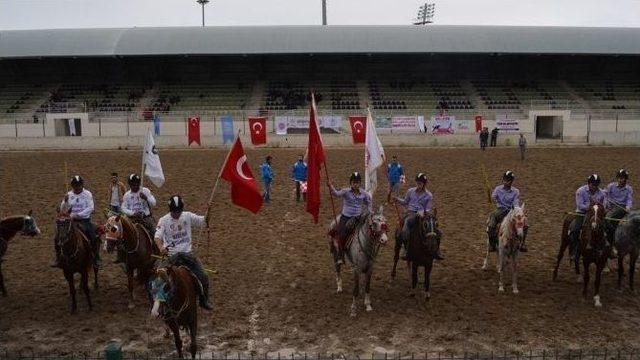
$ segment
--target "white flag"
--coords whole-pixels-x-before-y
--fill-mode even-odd
[[[381,143],[377,135],[374,122],[369,109],[367,109],[366,131],[365,146],[365,190],[369,192],[373,196],[377,187],[377,168],[382,165],[385,157],[384,151]]]
[[[143,176],[146,175],[157,187],[161,187],[164,183],[165,179],[157,149],[154,140],[152,130],[150,127],[149,129],[143,153],[143,165],[145,165],[145,168]]]

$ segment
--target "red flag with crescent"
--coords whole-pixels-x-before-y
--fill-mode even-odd
[[[223,166],[221,177],[226,180],[231,184],[231,196],[232,202],[238,206],[245,208],[254,213],[259,211],[263,203],[263,199],[261,195],[257,181],[255,179],[247,162],[247,158],[240,140],[238,137],[232,147]]]
[[[314,96],[312,92],[309,114],[310,121],[307,153],[308,165],[306,211],[312,215],[314,223],[318,223],[319,212],[321,200],[320,187],[320,170],[323,163],[325,163],[325,156],[322,139],[317,121],[317,111]]]
[[[366,131],[366,116],[362,115],[356,116],[349,116],[349,118],[351,129],[353,141],[354,144],[361,143],[365,143]]]
[[[266,117],[249,117],[249,123],[251,134],[251,140],[253,145],[266,144]]]
[[[191,145],[192,142],[196,142],[199,145],[201,145],[200,134],[200,118],[195,116],[190,116],[188,119],[188,145]]]

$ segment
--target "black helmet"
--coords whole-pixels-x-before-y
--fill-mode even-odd
[[[74,175],[71,180],[71,184],[72,186],[77,185],[83,185],[84,183],[84,181],[82,177],[78,175]]]
[[[588,177],[587,182],[588,184],[592,183],[596,185],[596,186],[600,184],[601,183],[601,179],[599,175],[597,174],[592,174]]]
[[[623,169],[619,169],[616,174],[616,178],[622,178],[627,179],[629,178],[629,174],[627,170]]]
[[[184,207],[184,204],[182,199],[179,195],[175,195],[170,198],[168,204],[170,212],[171,211],[183,211]]]
[[[359,172],[353,172],[350,176],[349,181],[351,182],[355,181],[359,182],[363,179],[362,178]]]
[[[416,176],[415,180],[418,182],[427,183],[427,176],[423,173],[418,173]]]
[[[141,177],[134,173],[129,175],[128,180],[129,185],[140,184],[141,182]]]
[[[510,181],[514,180],[515,176],[513,172],[514,171],[507,170],[503,175],[503,180]]]

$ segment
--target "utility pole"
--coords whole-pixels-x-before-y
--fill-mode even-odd
[[[202,27],[206,26],[205,25],[205,13],[204,9],[205,5],[209,3],[211,1],[209,0],[196,0],[196,2],[202,6]]]
[[[326,4],[326,0],[322,0],[322,25],[327,25],[327,21]]]
[[[427,25],[433,23],[433,19],[435,14],[435,3],[425,3],[424,5],[420,6],[418,11],[417,18],[414,20],[413,25]]]

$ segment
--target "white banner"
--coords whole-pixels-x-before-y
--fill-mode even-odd
[[[306,116],[276,116],[275,118],[276,134],[282,135],[286,135],[289,129],[309,129],[309,118]],[[322,128],[334,130],[336,132],[340,131],[342,120],[342,116],[319,116],[319,127]]]
[[[429,132],[434,135],[443,135],[454,134],[455,130],[454,131],[454,126],[455,116],[445,115],[437,115],[431,117],[430,122],[429,128]]]
[[[519,125],[519,121],[516,119],[509,119],[507,114],[496,114],[496,125],[497,129],[501,132],[516,132],[520,131]]]
[[[418,127],[418,123],[417,116],[393,116],[391,119],[391,123],[393,130],[404,131],[416,131]]]

